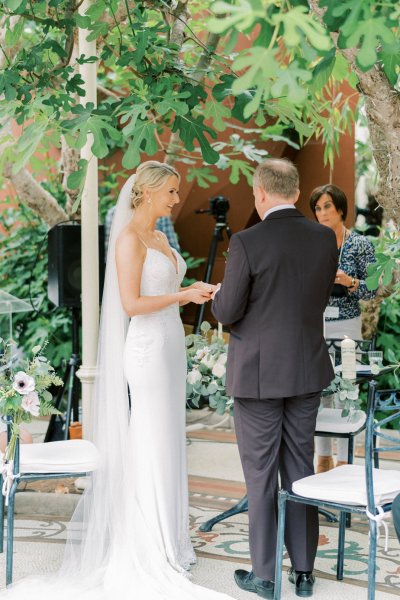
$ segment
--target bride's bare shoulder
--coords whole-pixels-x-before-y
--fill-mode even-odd
[[[117,253],[121,252],[134,252],[135,254],[140,256],[145,254],[145,248],[138,235],[134,228],[128,223],[121,231],[118,236],[116,243],[116,247]]]

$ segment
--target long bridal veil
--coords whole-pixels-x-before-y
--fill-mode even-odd
[[[129,320],[122,307],[119,294],[117,272],[115,260],[115,250],[117,238],[132,216],[131,201],[131,193],[136,175],[132,175],[125,183],[120,193],[113,217],[108,246],[105,278],[103,292],[98,346],[97,369],[91,411],[91,438],[99,451],[101,459],[100,468],[93,474],[91,486],[84,495],[73,517],[62,570],[68,572],[92,573],[102,566],[107,565],[112,540],[116,538],[121,529],[120,517],[123,513],[123,496],[121,488],[126,468],[129,415],[128,388],[123,369],[123,359],[124,343]],[[77,543],[74,539],[72,530],[82,530],[82,539]]]
[[[3,592],[4,600],[49,600],[55,597],[59,600],[94,600],[156,600],[229,600],[228,596],[193,584],[186,577],[174,570],[168,562],[160,538],[152,537],[135,494],[135,479],[132,464],[132,440],[129,434],[129,411],[128,390],[123,371],[123,351],[128,322],[120,301],[115,256],[115,245],[120,232],[132,216],[131,193],[135,178],[134,174],[126,182],[121,191],[114,215],[108,247],[106,271],[102,303],[97,370],[92,410],[92,438],[100,453],[101,461],[100,467],[93,475],[90,485],[83,495],[70,523],[65,555],[61,569],[52,576],[31,577],[15,584]]]

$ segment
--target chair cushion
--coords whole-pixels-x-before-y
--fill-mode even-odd
[[[367,501],[365,477],[365,467],[357,465],[343,465],[326,472],[306,477],[293,483],[292,489],[294,493],[301,496],[319,500],[336,502],[345,504],[367,506]],[[400,491],[400,471],[380,469],[373,469],[374,490],[375,504],[382,505],[393,500]]]
[[[327,408],[323,408],[318,412],[316,426],[316,432],[343,433],[351,433],[357,431],[364,426],[366,419],[366,413],[361,410],[351,410],[349,416],[345,417],[341,417],[342,409]]]
[[[81,473],[90,472],[94,470],[98,467],[100,460],[99,452],[92,442],[78,439],[45,443],[21,444],[20,449],[20,472],[25,474],[30,473]]]

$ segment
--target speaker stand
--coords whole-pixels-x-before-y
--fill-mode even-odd
[[[74,307],[72,310],[72,353],[65,370],[63,378],[63,385],[59,389],[56,397],[54,403],[55,408],[59,409],[63,398],[67,391],[67,401],[66,412],[62,415],[52,415],[49,424],[45,437],[44,442],[55,441],[61,439],[67,440],[69,435],[69,427],[71,420],[71,415],[73,415],[74,422],[78,420],[79,412],[79,381],[75,374],[79,368],[81,361],[79,354],[79,332],[80,310]]]

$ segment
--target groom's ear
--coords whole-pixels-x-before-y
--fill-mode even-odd
[[[293,204],[296,204],[297,200],[298,201],[300,194],[300,190],[297,190],[297,192],[293,199]]]
[[[255,198],[260,204],[264,204],[265,203],[267,199],[267,195],[263,187],[261,186],[257,186],[254,191]]]

